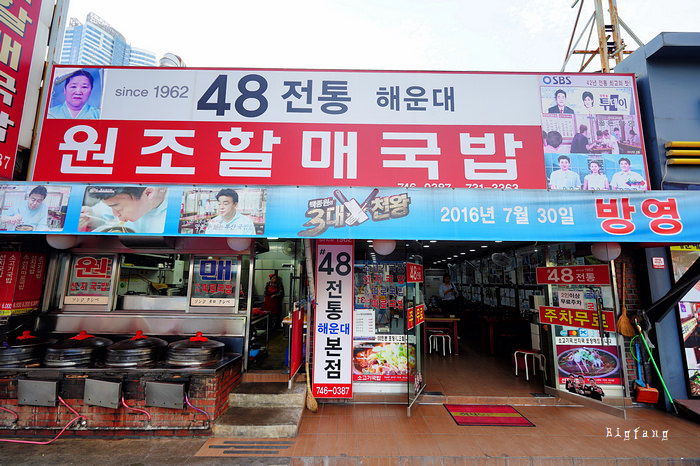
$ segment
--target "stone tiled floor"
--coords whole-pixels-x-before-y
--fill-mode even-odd
[[[274,445],[275,439],[244,439],[247,450],[256,449],[262,453],[239,454],[221,446],[227,439],[171,439],[125,440],[61,439],[49,446],[32,446],[0,443],[0,464],[203,464],[394,465],[472,464],[535,465],[623,464],[648,465],[683,463],[700,464],[700,425],[652,408],[626,409],[626,419],[585,407],[561,406],[518,405],[517,410],[534,423],[536,427],[458,427],[442,405],[419,405],[407,418],[405,405],[381,404],[320,404],[317,413],[305,412],[298,435],[278,450]],[[525,382],[524,377],[515,378],[508,362],[484,357],[467,351],[458,357],[447,358],[430,356],[426,369],[428,389],[457,397],[481,396],[507,404],[508,399],[520,399],[542,390],[541,378]]]

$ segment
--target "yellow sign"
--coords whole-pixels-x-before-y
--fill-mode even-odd
[[[670,249],[674,251],[700,251],[700,244],[696,243],[697,244],[679,245],[675,246],[671,246]]]

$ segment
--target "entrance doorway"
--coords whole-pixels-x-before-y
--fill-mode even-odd
[[[508,242],[426,241],[397,242],[396,250],[388,256],[378,257],[379,261],[402,261],[421,264],[425,273],[420,295],[425,306],[425,322],[416,336],[420,339],[424,373],[425,393],[474,398],[499,396],[518,397],[541,395],[544,391],[544,367],[537,366],[535,374],[529,360],[529,380],[525,379],[524,366],[520,376],[516,378],[513,357],[515,349],[533,349],[533,328],[538,329],[534,324],[532,296],[543,295],[543,289],[536,284],[535,267],[545,264],[543,254],[534,243]],[[455,300],[448,302],[441,296],[440,287],[446,274],[457,291]],[[355,244],[356,258],[372,258],[372,243],[358,240]],[[539,336],[535,333],[535,347],[540,348]]]

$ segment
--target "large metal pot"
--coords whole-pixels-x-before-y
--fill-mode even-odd
[[[77,335],[52,345],[47,348],[44,360],[44,365],[52,367],[60,367],[83,366],[103,359],[106,348],[114,342],[112,340],[87,334],[84,330]]]
[[[18,367],[37,364],[41,362],[47,345],[56,343],[57,339],[42,338],[31,335],[31,332],[27,330],[20,335],[0,343],[0,367]]]
[[[111,367],[123,367],[146,366],[151,365],[162,359],[168,346],[167,342],[159,338],[143,335],[142,331],[137,331],[136,335],[132,338],[120,341],[111,345],[107,349],[107,354],[105,364]]]
[[[224,344],[220,342],[203,337],[201,332],[197,332],[195,336],[188,339],[177,341],[169,344],[166,361],[168,365],[179,366],[197,366],[219,362],[223,356]]]

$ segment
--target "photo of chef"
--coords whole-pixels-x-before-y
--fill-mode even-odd
[[[59,69],[62,74],[55,76],[52,91],[51,103],[48,109],[47,118],[52,119],[100,119],[102,93],[103,69]]]
[[[164,229],[168,202],[167,196],[169,188],[157,186],[90,186],[86,188],[79,220],[78,230],[113,233],[163,233]]]
[[[179,230],[180,234],[200,234],[220,236],[239,236],[248,237],[264,234],[267,196],[267,190],[263,188],[253,188],[218,186],[219,187],[197,188],[183,191]]]
[[[0,186],[0,231],[59,231],[63,230],[69,197],[71,190],[71,186],[40,185],[12,185]]]

